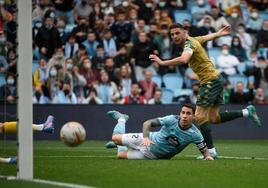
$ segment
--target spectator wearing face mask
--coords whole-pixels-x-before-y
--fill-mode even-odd
[[[156,9],[165,10],[170,10],[169,13],[170,11],[170,15],[173,19],[173,15],[174,11],[172,9],[168,9],[170,8],[170,2],[168,2],[164,0],[159,0],[158,4],[156,5]]]
[[[59,47],[61,48],[56,48],[54,53],[52,57],[48,62],[48,68],[49,68],[53,66],[55,66],[59,69],[63,67],[64,67],[65,60],[66,58],[65,59],[63,48]]]
[[[63,83],[62,89],[58,91],[53,99],[53,103],[56,104],[77,104],[77,98],[74,93],[71,89],[70,83],[66,82],[67,83]]]
[[[7,74],[6,79],[6,84],[5,84],[0,87],[0,102],[2,103],[6,103],[6,102],[11,104],[16,102],[17,98],[17,90],[15,76],[12,74]]]
[[[138,5],[138,18],[141,19],[145,20],[146,25],[148,25],[150,21],[153,17],[153,12],[155,11],[153,11],[156,5],[156,2],[153,0],[144,0],[140,1],[136,1],[134,2],[137,7]]]
[[[217,64],[219,68],[219,72],[223,74],[223,76],[228,77],[230,75],[235,75],[237,73],[236,70],[236,66],[240,63],[237,57],[229,53],[229,46],[225,45],[223,45],[222,48],[221,53],[218,57],[216,61],[216,65]]]
[[[43,23],[42,24],[42,19],[35,19],[37,20],[33,21],[33,25],[32,32],[33,38],[35,38],[37,34],[39,29],[42,27]]]
[[[246,61],[248,58],[246,52],[246,51],[242,46],[240,38],[237,36],[233,36],[233,37],[230,49],[230,54],[234,55],[235,56],[239,59],[240,62]]]
[[[244,22],[240,14],[239,15],[239,11],[238,8],[233,8],[231,13],[227,18],[228,23],[233,27],[231,27],[232,29],[232,33],[235,34],[240,31],[238,31],[238,27],[240,24],[244,24]]]
[[[196,37],[196,36],[200,36],[201,30],[200,32],[200,27],[199,29],[196,25],[192,24],[190,20],[186,19],[184,19],[182,24],[185,29],[188,32],[189,36]]]
[[[210,8],[209,4],[204,1],[206,0],[197,0],[197,5],[192,6],[191,11],[192,16],[193,20],[193,22],[194,24],[201,20],[205,14],[209,13],[210,12]]]
[[[36,86],[34,90],[34,94],[32,98],[32,102],[35,104],[49,104],[51,102],[49,98],[48,97],[44,95],[42,88],[43,87],[37,86]]]
[[[44,18],[44,22],[43,26],[39,29],[37,34],[34,40],[35,43],[38,47],[41,58],[45,58],[47,60],[51,58],[53,54],[55,49],[62,46],[62,42],[60,36],[60,34],[56,27],[54,25],[54,20],[55,16],[53,12],[49,11],[47,11]]]
[[[201,32],[200,35],[206,35],[212,33],[214,33],[216,31],[215,28],[215,23],[214,19],[210,16],[209,15],[205,15],[203,19],[199,21],[197,25],[200,29]],[[215,41],[209,41],[204,44],[204,45],[206,49],[211,48],[215,46],[216,46],[216,45]]]
[[[65,29],[66,27],[65,21],[61,19],[58,19],[56,26],[57,30],[58,29],[60,35],[61,41],[62,39],[62,44],[65,44],[67,42],[69,34]]]
[[[262,27],[263,20],[260,18],[258,9],[252,9],[251,14],[247,22],[246,27],[246,31],[249,33],[256,34]]]
[[[52,66],[49,70],[49,74],[48,79],[46,85],[49,91],[49,92],[51,99],[53,99],[58,91],[58,89],[59,91],[62,85],[59,79],[58,75],[58,71],[56,67],[54,66]]]
[[[16,75],[17,73],[17,53],[15,48],[10,48],[7,53],[7,58],[6,58],[8,65],[8,67],[7,72],[11,74]]]
[[[59,78],[62,82],[66,82],[70,83],[72,90],[73,88],[73,81],[72,83],[73,79],[72,76],[73,60],[71,58],[67,58],[65,61],[64,66],[63,64],[62,72],[59,76]]]
[[[133,8],[137,10],[137,6],[134,5],[131,1],[132,0],[122,0],[121,3],[116,6],[115,4],[114,7],[114,12],[116,16],[118,12],[123,11],[126,13],[126,17],[129,18],[130,18],[130,13]]]

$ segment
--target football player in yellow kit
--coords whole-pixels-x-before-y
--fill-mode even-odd
[[[54,131],[54,117],[50,115],[46,118],[48,119],[42,124],[32,124],[32,127],[34,131],[39,131],[52,134]],[[13,134],[17,132],[17,123],[16,121],[12,121],[10,122],[6,122],[0,123],[0,133],[5,134]],[[17,162],[17,158],[15,157],[10,157],[4,158],[0,157],[0,163],[16,164]]]
[[[247,117],[250,119],[259,127],[261,126],[261,122],[256,112],[255,107],[251,105],[244,109],[240,110],[220,112],[220,105],[223,104],[223,95],[224,79],[209,58],[205,50],[201,45],[205,42],[226,35],[230,34],[231,29],[230,26],[226,26],[222,27],[219,31],[207,35],[195,37],[190,37],[187,32],[182,25],[177,23],[172,25],[169,29],[170,34],[172,39],[174,43],[183,47],[183,51],[181,55],[172,59],[168,60],[162,60],[156,55],[152,54],[149,56],[150,60],[155,62],[163,66],[184,64],[188,63],[189,67],[197,74],[200,84],[200,89],[196,104],[197,108],[195,114],[195,119],[199,127],[210,152],[211,156],[216,157],[217,155],[216,149],[214,147],[211,133],[210,124],[215,124],[224,122],[232,120],[241,117]]]

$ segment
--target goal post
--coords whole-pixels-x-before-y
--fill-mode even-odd
[[[33,120],[32,113],[32,0],[17,0],[17,7],[18,11],[17,18],[18,28],[17,32],[18,46],[18,63],[17,67],[18,73],[18,80],[17,84],[18,90],[18,104],[17,108],[18,116],[18,161],[17,169],[18,169],[17,175],[18,179],[23,179],[28,180],[33,179],[33,143],[32,120]]]

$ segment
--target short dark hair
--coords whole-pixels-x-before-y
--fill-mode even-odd
[[[173,24],[169,27],[169,31],[172,29],[176,28],[183,29],[184,29],[184,26],[182,24],[176,23],[174,24]]]
[[[194,105],[190,103],[186,103],[182,105],[182,108],[185,107],[192,109],[194,115],[196,109],[195,105]]]

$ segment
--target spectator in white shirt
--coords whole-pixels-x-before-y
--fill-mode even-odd
[[[235,75],[237,73],[236,70],[236,66],[240,63],[237,57],[229,53],[229,46],[227,45],[223,45],[222,48],[222,52],[218,57],[216,62],[218,67],[219,67],[219,71],[225,76],[228,77],[230,75]]]

